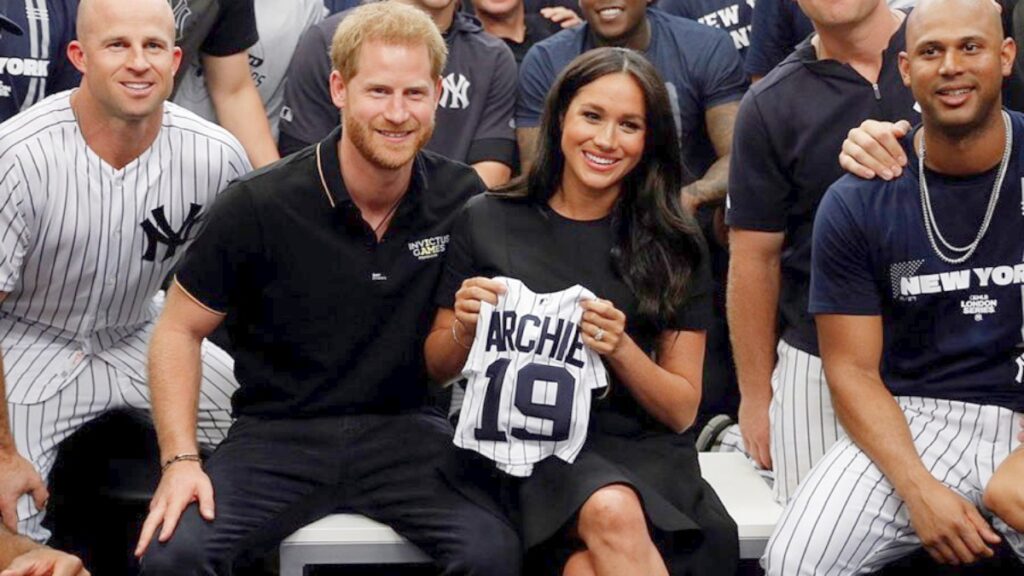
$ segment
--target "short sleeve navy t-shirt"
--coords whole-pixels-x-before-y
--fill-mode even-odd
[[[685,19],[670,15],[655,9],[648,9],[646,13],[651,29],[650,45],[644,54],[660,73],[665,81],[677,120],[685,166],[693,180],[701,176],[717,158],[707,133],[704,115],[709,108],[741,99],[746,90],[747,82],[742,70],[742,61],[728,33]],[[520,66],[516,126],[522,128],[539,127],[545,99],[558,74],[577,56],[592,48],[589,41],[589,25],[585,24],[561,32],[533,46]]]
[[[822,202],[815,221],[810,311],[815,314],[882,315],[884,342],[881,377],[895,396],[919,396],[1006,407],[1018,412],[1024,410],[1024,241],[1024,201],[1021,190],[1024,162],[1024,116],[1011,112],[1014,135],[1012,153],[990,227],[972,257],[960,264],[948,264],[938,257],[928,241],[924,224],[917,163],[910,136],[904,140],[911,168],[895,181],[863,180],[849,175],[832,185]],[[953,245],[964,246],[975,238],[987,207],[998,169],[977,176],[953,178],[925,170],[932,207],[941,234]]]
[[[658,8],[669,14],[697,21],[702,24],[727,31],[730,35],[738,52],[744,58],[750,44],[751,26],[753,17],[754,5],[753,0],[660,0],[657,4]]]

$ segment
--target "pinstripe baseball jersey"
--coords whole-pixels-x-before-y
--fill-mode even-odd
[[[152,299],[193,236],[206,208],[229,181],[251,170],[243,148],[228,132],[172,104],[165,103],[161,129],[151,146],[128,165],[115,170],[86,145],[70,105],[70,90],[50,97],[0,127],[0,292],[10,293],[0,305],[0,347],[3,351],[9,402],[34,403],[51,397],[76,376],[87,356],[103,352],[154,319],[158,311]]]
[[[500,469],[514,476],[526,477],[532,473],[533,464],[553,454],[571,464],[582,447],[587,435],[592,389],[607,386],[607,374],[599,355],[583,344],[580,331],[581,300],[597,298],[591,291],[577,285],[556,293],[535,294],[518,280],[498,277],[508,287],[495,306],[483,301],[473,344],[463,372],[468,381],[461,416],[455,435],[455,445],[478,452],[494,461]]]

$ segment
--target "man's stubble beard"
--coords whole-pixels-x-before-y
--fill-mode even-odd
[[[434,119],[432,115],[430,125],[424,127],[419,131],[412,151],[407,155],[396,158],[396,153],[389,153],[385,144],[376,147],[372,142],[373,130],[369,125],[349,120],[344,114],[342,120],[344,132],[353,145],[366,160],[379,168],[390,170],[394,170],[406,165],[425,145],[431,138],[434,128]]]

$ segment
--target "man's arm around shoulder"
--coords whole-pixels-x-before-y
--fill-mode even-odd
[[[214,498],[212,485],[197,459],[179,460],[178,456],[199,454],[196,432],[198,402],[201,378],[201,343],[222,322],[224,315],[205,306],[191,296],[176,280],[169,289],[164,308],[152,335],[149,352],[149,379],[153,417],[157,429],[162,470],[160,482],[151,502],[149,514],[144,522],[135,554],[141,558],[157,529],[161,528],[158,539],[162,543],[170,539],[184,509],[193,501],[198,501],[200,514],[209,522],[214,519]]]

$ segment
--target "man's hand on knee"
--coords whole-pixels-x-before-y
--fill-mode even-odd
[[[971,563],[985,557],[991,557],[994,553],[991,547],[1000,543],[1000,537],[987,523],[972,503],[936,480],[920,489],[917,493],[905,498],[912,525],[926,550],[937,562],[955,565]]]
[[[18,517],[17,512],[17,501],[23,494],[31,493],[37,508],[42,510],[49,496],[46,486],[36,469],[14,449],[7,451],[0,450],[0,515],[5,526],[12,532],[17,532]]]
[[[200,514],[206,521],[214,520],[214,496],[211,481],[201,468],[198,462],[176,462],[165,470],[150,504],[150,511],[142,527],[135,555],[140,558],[145,552],[156,530],[160,526],[159,541],[164,543],[170,539],[184,510],[194,501],[198,502]]]
[[[84,568],[82,561],[74,556],[48,547],[39,547],[16,557],[7,568],[0,572],[0,576],[90,576],[90,572]]]

